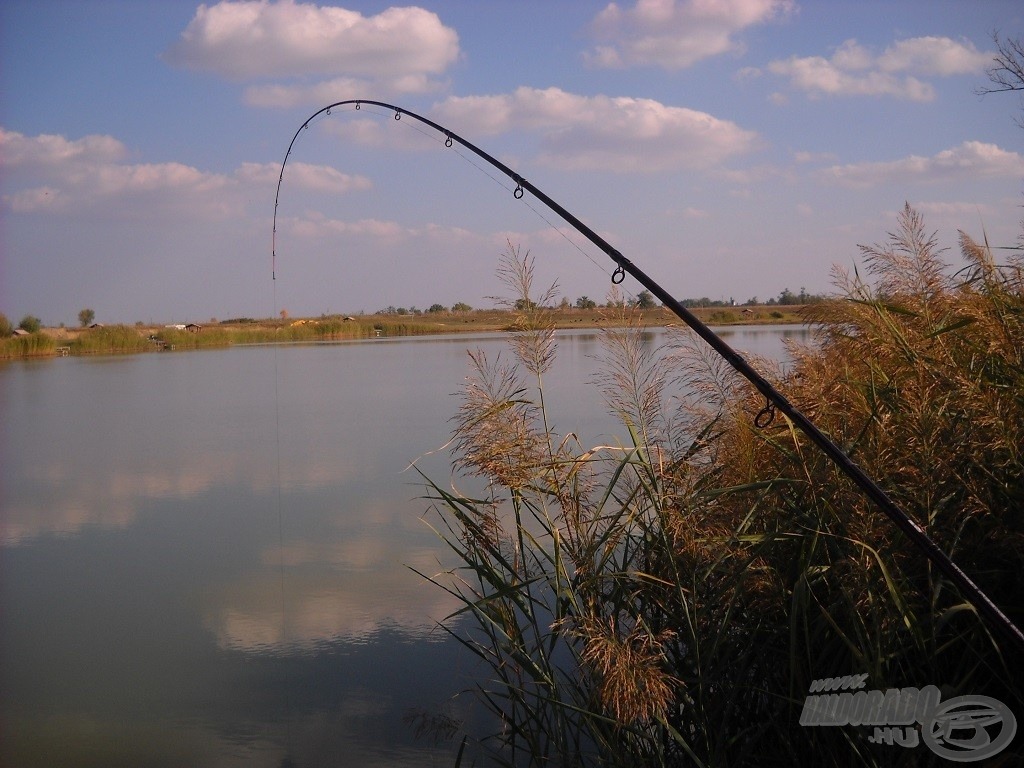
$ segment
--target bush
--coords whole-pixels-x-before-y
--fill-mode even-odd
[[[41,319],[31,315],[26,315],[21,320],[18,327],[19,328],[26,331],[31,334],[38,333],[42,327]]]
[[[455,456],[461,470],[485,481],[488,491],[469,497],[428,484],[443,536],[460,561],[457,569],[432,580],[459,597],[473,628],[458,637],[491,667],[480,698],[503,725],[492,741],[503,760],[535,765],[741,765],[890,764],[932,756],[867,741],[864,727],[801,727],[801,709],[813,680],[866,673],[870,690],[937,684],[944,698],[970,694],[992,696],[1021,713],[1024,685],[1016,649],[1004,646],[951,585],[843,475],[781,417],[762,430],[752,424],[765,399],[689,333],[675,334],[666,349],[653,352],[635,329],[606,331],[602,393],[630,436],[623,446],[584,449],[550,430],[540,383],[556,351],[550,326],[534,302],[524,301],[510,364],[471,354],[472,368],[454,430]],[[890,242],[862,249],[873,284],[837,273],[842,299],[816,303],[808,311],[818,343],[797,350],[786,374],[765,360],[757,363],[804,413],[835,439],[1019,625],[1024,591],[1024,333],[1024,262],[996,267],[989,251],[963,236],[964,270],[951,279],[917,213],[907,207]],[[526,299],[529,278],[514,283]],[[530,277],[530,263],[522,261],[518,273]]]

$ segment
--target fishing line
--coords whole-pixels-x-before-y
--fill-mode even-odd
[[[418,123],[412,121],[392,120],[408,129],[415,131],[428,140],[453,152],[462,160],[502,189],[514,196],[536,216],[577,251],[596,268],[610,278],[612,273],[590,253],[568,235],[564,229],[558,226],[529,200],[525,196],[517,197],[515,189],[467,154],[448,135],[444,139],[435,131],[429,132],[420,127]],[[349,113],[362,110],[381,119],[389,118],[392,113],[383,111],[372,104],[368,106],[364,102],[359,110],[348,104],[343,111]],[[330,116],[334,110],[330,107],[304,124],[305,128]],[[634,299],[635,295],[626,291],[626,295]]]
[[[461,159],[507,192],[516,195],[515,189],[511,187],[460,149],[449,136],[443,141],[436,134],[429,134],[416,124],[405,120],[404,125],[411,130],[414,130],[438,144],[442,144],[453,152]],[[610,273],[605,266],[598,261],[545,215],[523,196],[517,199],[582,255],[601,272],[610,277]],[[382,114],[375,111],[374,114]]]
[[[280,401],[278,351],[279,343],[273,343],[274,400],[275,434],[276,505],[278,528],[278,558],[281,628],[280,645],[287,650],[288,642],[286,584],[285,575],[283,496],[282,468]],[[294,704],[291,688],[286,679],[285,686],[285,738],[286,754],[292,755],[292,721],[294,713]],[[276,277],[272,282],[272,318],[277,317]],[[287,661],[285,661],[285,674],[287,677]],[[290,757],[282,764],[290,764]]]
[[[287,160],[299,135],[308,128],[311,120],[340,106],[353,105],[357,112],[364,105],[390,110],[397,122],[406,116],[431,128],[445,137],[445,146],[450,147],[457,143],[516,183],[513,198],[522,199],[527,191],[609,257],[617,265],[610,278],[613,284],[621,284],[627,273],[646,288],[764,396],[767,404],[758,418],[765,422],[777,409],[835,464],[837,468],[855,483],[926,558],[951,581],[989,624],[1020,651],[1024,651],[1024,634],[980,588],[927,534],[924,529],[896,504],[849,456],[738,353],[666,290],[582,221],[530,182],[482,149],[430,119],[388,103],[368,100],[345,100],[327,106],[315,113],[297,130],[289,145],[282,163],[275,200],[272,248],[272,271],[276,271],[276,221],[281,188]]]

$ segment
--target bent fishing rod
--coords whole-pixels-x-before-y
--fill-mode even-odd
[[[506,165],[464,138],[424,116],[385,102],[361,99],[350,99],[336,102],[322,108],[308,118],[298,129],[290,142],[281,166],[274,206],[272,248],[272,279],[276,280],[276,242],[278,206],[285,168],[299,135],[308,128],[312,120],[338,107],[353,106],[357,111],[364,104],[390,110],[396,122],[406,116],[429,127],[445,137],[444,146],[450,149],[456,143],[468,150],[516,183],[513,196],[520,200],[527,191],[606,254],[616,265],[611,278],[613,284],[621,284],[628,273],[647,289],[765,397],[766,405],[754,419],[755,427],[765,428],[774,420],[776,411],[781,412],[875,503],[940,572],[956,585],[965,599],[989,622],[990,626],[1020,651],[1024,651],[1024,634],[963,570],[926,534],[924,530],[885,493],[847,454],[721,338],[656,282],[584,223],[538,188]]]

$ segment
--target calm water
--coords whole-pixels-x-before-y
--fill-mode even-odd
[[[473,660],[435,626],[455,605],[408,568],[437,573],[443,548],[421,518],[428,505],[410,461],[444,484],[449,480],[449,455],[437,450],[447,439],[471,347],[493,356],[506,347],[500,336],[440,338],[35,361],[0,365],[0,764],[7,766],[451,766],[456,745],[419,738],[407,720],[419,711],[476,723],[472,696],[455,696],[473,683]],[[556,429],[609,439],[613,427],[590,380],[600,348],[596,333],[559,333],[559,361],[545,382]],[[783,336],[807,337],[803,329],[752,327],[722,331],[735,348],[780,358]]]

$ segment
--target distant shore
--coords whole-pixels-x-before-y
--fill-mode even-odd
[[[334,315],[311,318],[255,319],[241,318],[228,321],[191,322],[178,325],[96,325],[86,328],[43,328],[37,333],[0,340],[0,360],[60,355],[121,354],[222,347],[243,344],[353,340],[365,338],[415,336],[475,332],[500,332],[514,329],[515,313],[505,310],[471,310],[412,314]],[[802,323],[801,305],[699,307],[690,309],[702,322],[713,326]],[[548,309],[550,320],[556,329],[578,329],[616,327],[624,323],[620,309]],[[632,313],[633,322],[643,327],[662,327],[680,324],[680,320],[664,307],[657,307]]]

